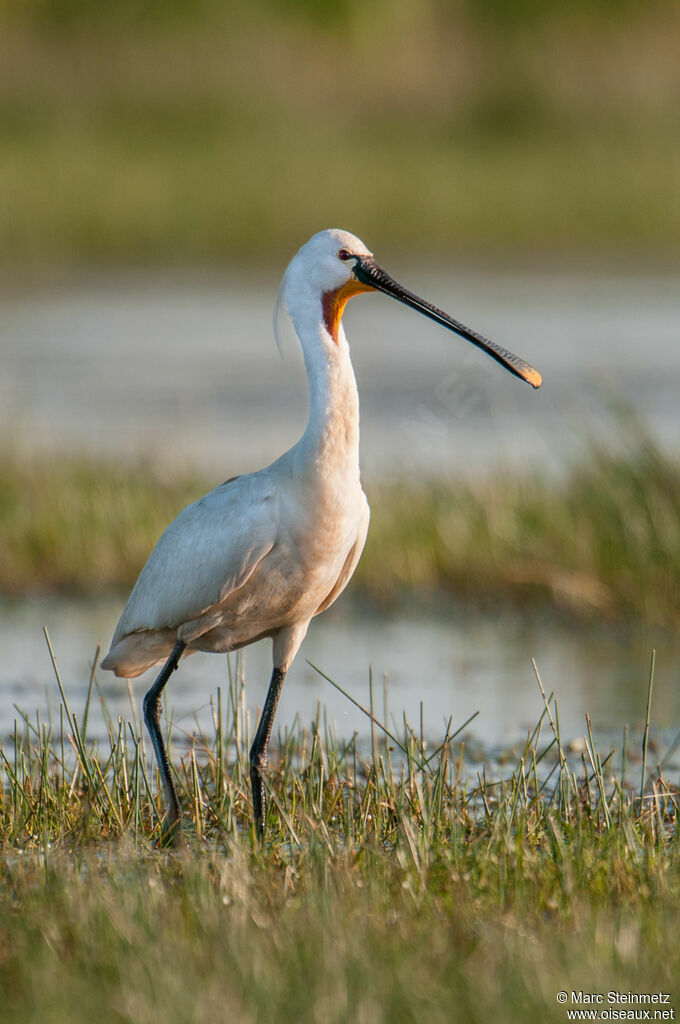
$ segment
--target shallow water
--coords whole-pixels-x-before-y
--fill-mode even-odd
[[[640,634],[632,638],[611,631],[583,632],[540,623],[529,625],[516,618],[466,618],[458,609],[443,604],[436,615],[402,614],[386,619],[357,614],[349,607],[338,606],[314,621],[287,679],[277,717],[278,727],[291,726],[298,714],[303,725],[314,719],[320,701],[340,739],[370,735],[369,719],[307,664],[310,660],[360,702],[369,706],[369,669],[373,674],[375,716],[385,720],[384,700],[387,693],[387,723],[400,734],[403,712],[412,726],[419,728],[422,700],[424,732],[433,741],[443,736],[448,718],[453,715],[454,729],[478,710],[479,716],[464,734],[488,747],[505,747],[521,739],[536,723],[543,706],[530,658],[534,657],[546,691],[557,693],[562,733],[566,741],[584,735],[586,711],[591,715],[595,737],[618,739],[625,723],[637,732],[643,722],[652,642],[658,645],[653,717],[656,730],[664,734],[680,725],[680,649],[666,638]],[[56,721],[59,695],[41,627],[47,626],[71,709],[82,717],[89,680],[89,666],[97,641],[107,644],[121,608],[119,601],[94,604],[51,600],[4,603],[0,608],[0,733],[8,735],[16,714],[12,703],[31,714],[39,707]],[[178,729],[192,731],[198,723],[211,733],[210,701],[219,686],[228,691],[227,657],[198,653],[185,661],[167,688]],[[245,651],[246,694],[252,720],[263,701],[271,668],[270,642],[264,641]],[[101,671],[96,676],[112,717],[132,718],[127,683]],[[141,697],[153,679],[153,672],[132,683],[135,712],[140,715]],[[104,736],[104,722],[97,699],[90,717],[90,736]]]
[[[606,395],[622,397],[638,410],[665,444],[676,444],[680,426],[680,291],[673,276],[510,274],[425,274],[393,268],[399,278],[462,320],[533,363],[543,374],[544,386],[535,393],[469,344],[384,296],[362,296],[349,306],[345,319],[361,394],[363,471],[367,479],[455,472],[485,472],[495,464],[559,469],[582,450],[586,433],[615,438],[616,429],[605,407]],[[276,352],[271,321],[277,287],[275,279],[252,285],[226,274],[222,277],[177,276],[98,279],[68,288],[0,300],[0,430],[30,448],[88,451],[126,457],[145,453],[167,463],[198,464],[220,479],[269,463],[298,438],[306,421],[306,386],[298,345],[283,322],[284,362]]]

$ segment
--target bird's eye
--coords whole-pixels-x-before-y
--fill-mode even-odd
[[[352,254],[346,249],[340,249],[337,255],[339,259],[343,261],[347,261],[352,258]]]

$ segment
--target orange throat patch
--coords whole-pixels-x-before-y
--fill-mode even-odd
[[[324,292],[322,298],[322,304],[324,323],[328,332],[336,344],[338,343],[338,331],[345,305],[350,298],[360,293],[375,290],[370,286],[352,278],[338,289]]]

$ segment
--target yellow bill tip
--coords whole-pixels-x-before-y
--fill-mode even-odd
[[[523,375],[524,379],[535,389],[541,388],[542,383],[542,376],[538,371],[532,368],[528,368]]]

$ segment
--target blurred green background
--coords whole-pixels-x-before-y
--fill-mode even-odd
[[[254,0],[240,5],[209,0],[0,0],[0,257],[5,278],[97,266],[262,264],[276,268],[312,231],[334,225],[350,228],[381,250],[469,264],[610,263],[675,265],[680,237],[680,3],[657,0],[512,0],[333,0]]]

